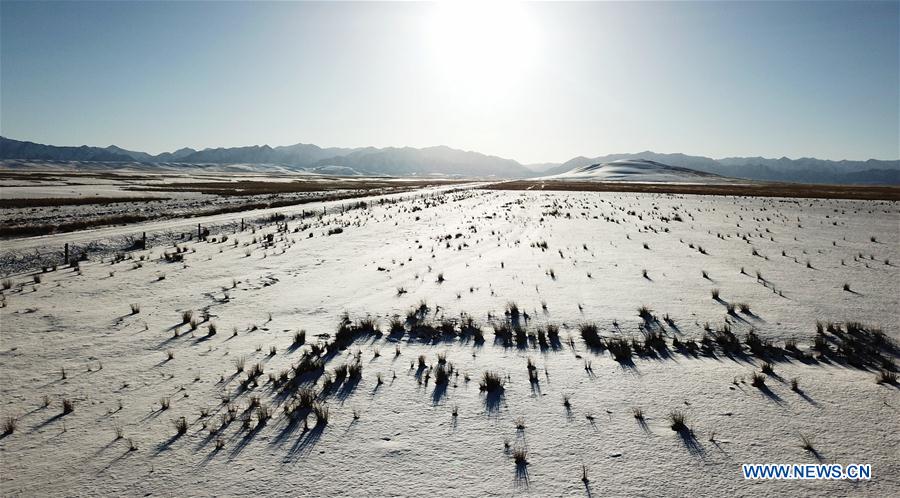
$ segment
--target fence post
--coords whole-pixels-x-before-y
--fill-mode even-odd
[[[64,252],[64,264],[68,264],[69,262],[69,243],[65,243]]]

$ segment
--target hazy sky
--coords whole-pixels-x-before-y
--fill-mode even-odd
[[[259,144],[284,145],[301,142],[327,146],[425,146],[441,144],[513,158],[525,163],[566,160],[574,156],[636,151],[681,152],[719,157],[742,156],[898,159],[900,150],[900,2],[632,3],[317,3],[1,2],[0,12],[0,134],[12,138],[62,145],[115,145],[154,153],[186,146],[197,148]]]

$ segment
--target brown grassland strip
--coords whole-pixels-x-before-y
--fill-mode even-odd
[[[157,192],[197,192],[207,194],[226,196],[247,196],[254,195],[316,192],[338,190],[368,190],[399,187],[412,188],[460,183],[460,180],[385,180],[369,179],[361,180],[345,178],[346,179],[305,179],[286,182],[247,180],[228,182],[217,181],[201,182],[185,182],[154,186],[129,187],[125,190]]]
[[[6,170],[0,169],[0,179],[5,180],[23,180],[39,182],[63,182],[73,179],[93,179],[116,180],[158,180],[162,176],[145,175],[127,171],[52,171],[30,170]],[[168,176],[178,176],[173,173]]]
[[[76,197],[72,198],[20,198],[0,199],[0,209],[12,209],[21,208],[44,207],[72,206],[102,204],[123,203],[138,203],[167,200],[169,198],[163,197]]]
[[[133,223],[170,218],[190,218],[261,209],[284,207],[309,203],[359,198],[386,193],[401,193],[414,189],[415,187],[394,184],[395,188],[389,191],[381,192],[374,192],[370,190],[348,192],[324,196],[263,201],[246,203],[187,213],[181,213],[175,217],[163,212],[143,214],[126,214],[82,220],[59,224],[0,226],[0,237],[24,237],[44,235],[82,230],[103,226]]]
[[[479,188],[493,190],[527,190],[655,193],[734,196],[779,197],[899,201],[900,199],[900,186],[877,185],[873,186],[772,183],[720,184],[692,184],[660,183],[570,181],[548,180],[519,180],[515,181],[490,184]]]

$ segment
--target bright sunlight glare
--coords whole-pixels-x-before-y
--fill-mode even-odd
[[[428,32],[433,52],[433,64],[441,79],[473,99],[486,98],[508,90],[516,81],[529,76],[534,70],[539,59],[540,34],[534,14],[525,3],[506,1],[446,1],[435,4]]]

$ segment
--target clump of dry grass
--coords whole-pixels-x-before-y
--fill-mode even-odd
[[[2,435],[5,436],[12,434],[16,430],[18,423],[18,418],[14,416],[8,416],[4,418],[2,425]]]
[[[625,338],[612,338],[606,341],[606,345],[615,360],[621,362],[626,362],[630,361],[632,354],[632,349],[630,344]]]
[[[813,453],[816,451],[814,445],[814,438],[811,436],[803,433],[799,433],[798,435],[799,441],[800,439],[801,447],[805,450]]]
[[[513,449],[512,455],[516,465],[527,465],[527,450],[524,446],[520,446]]]
[[[753,387],[762,388],[765,386],[766,375],[758,372],[754,372],[751,376],[751,384]]]
[[[172,421],[178,435],[182,435],[186,433],[188,428],[188,423],[185,417],[182,416]]]
[[[304,409],[311,409],[316,401],[317,395],[316,390],[309,388],[301,388],[297,393],[296,399],[298,407]]]
[[[527,357],[527,370],[530,383],[535,383],[539,382],[539,376],[538,378],[537,368],[533,361],[531,357]]]
[[[554,344],[559,342],[559,329],[558,325],[552,324],[548,324],[546,327],[548,339]]]
[[[394,316],[389,320],[389,324],[388,328],[390,333],[396,335],[401,335],[405,330],[404,324],[402,320],[398,316]],[[413,315],[413,321],[416,319]]]
[[[313,406],[313,412],[316,418],[317,425],[322,425],[323,427],[328,424],[329,418],[329,408],[326,404],[320,403],[315,403]]]
[[[585,344],[592,349],[603,349],[603,342],[599,334],[599,330],[596,324],[592,323],[583,323],[579,325],[579,332]]]
[[[642,408],[638,407],[633,407],[632,409],[632,413],[634,418],[640,421],[644,421],[644,414]]]
[[[266,405],[260,404],[256,409],[256,414],[258,422],[262,424],[266,422],[271,418],[272,414],[271,409]]]
[[[62,414],[65,415],[73,412],[74,410],[74,402],[70,399],[67,398],[62,400]]]
[[[680,432],[686,431],[688,429],[686,423],[686,415],[683,411],[675,409],[669,413],[668,418],[670,422],[670,426],[673,431]]]
[[[885,369],[879,371],[877,378],[877,384],[885,384],[896,385],[898,382],[898,373]]]
[[[485,371],[482,375],[482,379],[479,385],[481,391],[492,392],[501,392],[504,388],[504,383],[502,377],[498,373],[491,371]]]
[[[645,305],[641,305],[637,311],[640,318],[646,321],[654,321],[653,310]]]
[[[347,371],[349,378],[353,379],[357,379],[361,378],[362,374],[362,366],[359,361],[355,361],[349,365]]]
[[[435,370],[435,383],[439,385],[449,384],[450,377],[453,372],[453,368],[452,364],[439,364]]]

